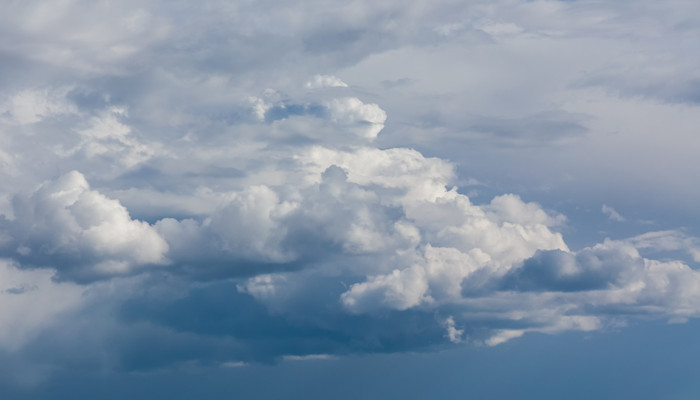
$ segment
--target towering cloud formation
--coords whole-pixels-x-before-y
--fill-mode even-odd
[[[170,332],[189,332],[234,340],[219,357],[221,362],[260,360],[284,356],[359,351],[386,351],[428,347],[430,343],[481,343],[493,346],[531,331],[552,333],[568,330],[597,330],[633,315],[653,315],[675,319],[695,317],[700,310],[700,274],[678,261],[659,261],[643,258],[637,249],[693,242],[679,234],[649,235],[624,241],[608,241],[573,253],[557,230],[566,219],[511,194],[494,197],[489,203],[477,205],[450,183],[456,178],[451,163],[404,148],[376,148],[371,145],[387,116],[382,109],[345,94],[316,93],[313,86],[306,95],[308,103],[278,100],[250,114],[264,113],[248,130],[272,125],[281,134],[320,127],[325,132],[309,132],[310,142],[279,136],[253,136],[242,143],[224,141],[222,150],[245,146],[257,150],[233,159],[238,172],[202,187],[199,179],[187,177],[202,174],[206,165],[226,162],[227,155],[206,142],[162,143],[157,165],[173,165],[172,169],[157,169],[165,184],[128,174],[121,178],[126,185],[143,179],[149,184],[111,191],[138,210],[146,200],[159,217],[147,222],[132,218],[122,202],[90,188],[83,173],[73,171],[40,185],[35,191],[14,196],[12,218],[3,220],[4,254],[26,268],[54,269],[56,278],[96,286],[114,280],[120,294],[92,294],[104,308],[121,308],[120,328],[137,337],[143,333],[129,328],[132,321],[146,321]],[[122,142],[128,130],[111,117],[99,110],[89,123],[93,130],[76,130],[74,135]],[[159,289],[146,295],[138,287],[147,284]],[[252,301],[258,304],[242,316],[240,308]],[[267,350],[260,348],[259,336],[271,341]],[[151,278],[161,273],[172,276],[159,283]],[[192,165],[174,165],[187,154]],[[169,215],[174,205],[187,215]],[[213,305],[211,297],[223,290],[225,294]],[[122,151],[122,147],[104,147],[104,151]],[[251,337],[242,327],[258,332]],[[159,202],[173,204],[160,209]]]
[[[26,19],[19,25],[0,15],[0,56],[23,67],[8,68],[10,78],[0,78],[0,254],[0,350],[13,355],[33,354],[32,363],[115,369],[169,368],[184,363],[237,366],[250,362],[314,358],[354,353],[421,350],[459,345],[498,345],[528,332],[599,331],[639,317],[682,321],[700,315],[700,274],[690,266],[699,259],[700,241],[685,230],[664,230],[572,248],[564,241],[568,218],[529,200],[527,194],[474,195],[459,182],[475,182],[463,174],[466,165],[519,176],[517,156],[550,175],[558,173],[556,160],[520,155],[514,148],[545,152],[591,133],[589,147],[625,136],[589,115],[602,102],[564,103],[561,88],[594,92],[618,71],[581,78],[560,75],[573,68],[543,65],[532,81],[506,82],[523,92],[504,96],[503,80],[513,62],[499,62],[500,74],[475,63],[467,74],[449,70],[468,44],[476,50],[470,62],[481,60],[493,48],[512,50],[519,43],[534,54],[558,54],[562,40],[580,40],[585,54],[587,25],[558,22],[578,10],[615,38],[627,35],[614,21],[577,4],[542,2],[518,3],[520,21],[507,4],[477,4],[472,7],[449,1],[423,7],[392,2],[322,13],[314,5],[267,7],[262,14],[255,4],[220,2],[194,11],[153,1],[140,10],[125,3],[12,3],[13,14]],[[679,83],[654,94],[671,103],[693,98]],[[613,92],[634,96],[647,90],[631,73]],[[618,226],[631,221],[633,214],[603,206],[602,211]],[[505,151],[500,161],[487,164],[481,149]],[[686,122],[697,118],[675,110]],[[398,67],[411,77],[396,76]]]

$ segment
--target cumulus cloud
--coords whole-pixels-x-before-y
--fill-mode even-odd
[[[3,221],[3,232],[9,240],[3,245],[6,256],[14,257],[24,264],[58,269],[60,277],[81,280],[85,280],[128,273],[135,267],[152,264],[164,264],[168,245],[148,223],[131,219],[127,210],[116,200],[110,199],[98,192],[91,189],[81,172],[73,171],[53,181],[48,181],[28,196],[19,195],[13,199],[14,219]]]
[[[342,302],[349,310],[357,312],[370,311],[377,307],[386,307],[399,310],[403,310],[414,307],[431,299],[425,295],[428,289],[426,282],[424,270],[416,266],[400,270],[396,269],[389,274],[370,277],[366,282],[355,284],[346,292],[341,297]]]
[[[357,98],[339,98],[329,101],[326,105],[330,112],[330,116],[332,120],[342,126],[357,126],[357,134],[362,137],[369,139],[374,139],[383,128],[387,115],[377,104],[366,104]]]
[[[151,274],[173,275],[184,292],[177,293],[166,284],[157,284],[159,295],[100,299],[103,308],[123,307],[124,320],[113,322],[128,331],[132,320],[144,320],[176,335],[220,335],[236,337],[216,361],[224,365],[285,357],[301,357],[359,351],[386,351],[400,335],[404,344],[394,349],[426,348],[437,342],[496,345],[530,332],[592,331],[612,326],[636,314],[679,319],[695,317],[700,309],[695,293],[700,281],[698,274],[681,261],[659,261],[641,256],[638,249],[669,249],[694,251],[694,240],[675,233],[648,234],[623,241],[609,241],[577,251],[570,250],[559,231],[567,218],[512,194],[496,196],[489,203],[477,204],[449,183],[456,179],[453,164],[406,148],[379,148],[317,135],[318,141],[278,144],[279,136],[262,136],[267,145],[265,171],[248,180],[234,180],[227,186],[173,198],[159,188],[148,193],[177,202],[196,202],[200,197],[211,205],[184,217],[166,215],[150,222],[133,219],[122,202],[91,188],[83,174],[73,171],[46,182],[32,192],[14,196],[12,216],[3,220],[3,250],[24,268],[49,268],[59,278],[84,284],[140,274],[146,282]],[[330,111],[298,120],[298,127],[313,127],[316,120],[342,131],[355,124],[369,123],[357,133],[371,139],[380,131],[386,115],[379,107],[354,98],[340,97],[318,101]],[[210,302],[200,300],[219,293],[218,283],[233,278],[220,313],[224,319],[239,318],[259,335],[270,335],[274,330],[290,337],[283,340],[273,339],[275,350],[260,351],[247,333],[229,324],[197,326],[188,314],[173,319],[166,314],[179,303],[197,310]],[[112,140],[123,145],[131,129],[118,120],[126,111],[113,108],[89,117],[87,128],[77,133],[86,140]],[[251,315],[236,316],[242,304],[258,304]],[[120,305],[138,303],[154,305],[144,311]],[[122,147],[105,146],[104,153],[122,152]],[[353,345],[338,340],[339,336],[353,338]],[[269,126],[269,119],[258,119],[254,124]],[[190,279],[201,283],[199,290],[189,286]],[[24,287],[16,287],[5,293],[21,293]],[[417,329],[415,320],[431,329]],[[293,339],[304,331],[307,339]],[[127,292],[139,293],[124,283]],[[167,157],[168,148],[156,157]],[[404,326],[402,333],[391,326]]]
[[[603,84],[614,93],[639,93],[638,83],[649,74],[645,63],[627,81],[610,84],[597,71],[601,58],[627,47],[628,30],[620,21],[628,6],[605,10],[573,3],[534,2],[409,4],[390,2],[364,7],[354,3],[325,12],[318,4],[266,6],[216,1],[185,16],[179,6],[157,1],[143,3],[15,3],[1,20],[0,54],[10,67],[0,82],[7,95],[0,100],[0,221],[1,282],[0,345],[4,351],[30,355],[38,363],[118,370],[168,368],[185,363],[239,367],[262,361],[323,359],[350,353],[424,350],[458,345],[497,345],[532,332],[597,331],[640,317],[684,321],[700,314],[700,275],[689,262],[663,252],[682,252],[700,261],[700,241],[684,230],[659,230],[572,249],[562,234],[576,231],[575,217],[554,212],[564,202],[542,201],[560,181],[538,185],[518,180],[526,170],[544,171],[582,192],[592,153],[613,141],[623,149],[632,143],[599,109],[622,99],[598,93],[582,106],[569,94]],[[656,98],[692,100],[692,88],[680,94],[681,81],[662,90],[647,88]],[[470,175],[490,197],[467,195],[457,184],[468,166]],[[590,45],[591,32],[616,39],[602,48]],[[625,221],[618,211],[604,204],[600,211],[614,221]],[[572,140],[589,141],[580,153],[567,146]],[[569,154],[583,159],[581,170],[572,169]],[[582,52],[573,60],[563,60],[572,48]],[[679,114],[688,127],[693,120],[690,111]],[[570,75],[589,66],[592,76]],[[677,16],[664,13],[663,21],[677,22]],[[465,46],[475,51],[465,61]],[[623,59],[619,71],[630,67]]]

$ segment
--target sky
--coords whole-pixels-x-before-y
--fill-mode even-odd
[[[700,145],[700,3],[689,0],[586,1],[520,0],[468,1],[162,1],[0,0],[0,285],[0,396],[4,399],[375,398],[690,399],[700,394],[696,371],[700,309],[700,163],[696,160]]]

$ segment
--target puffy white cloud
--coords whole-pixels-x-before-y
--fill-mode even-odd
[[[509,194],[494,197],[486,208],[487,212],[498,218],[499,222],[513,222],[523,224],[532,224],[548,226],[554,226],[562,224],[566,219],[563,215],[550,216],[535,203],[524,203],[517,195]]]
[[[470,204],[468,198],[453,191],[445,191],[443,196],[429,202],[425,201],[410,205],[405,217],[413,224],[424,239],[418,251],[423,254],[417,258],[417,264],[402,270],[393,270],[390,274],[371,276],[367,282],[354,284],[343,296],[343,303],[352,311],[369,310],[371,306],[404,309],[424,304],[459,302],[463,291],[462,282],[476,272],[496,277],[501,276],[520,262],[530,257],[539,249],[567,249],[560,234],[552,232],[540,222],[551,220],[534,204],[527,205],[515,198],[510,201],[522,203],[515,208],[532,211],[519,216],[523,221],[535,221],[525,225],[499,221],[508,215],[487,213],[481,207]]]
[[[318,146],[306,150],[294,156],[311,174],[308,179],[318,181],[319,174],[334,164],[348,172],[348,179],[361,185],[382,186],[391,189],[396,189],[405,194],[402,198],[407,201],[434,200],[445,192],[445,187],[454,177],[453,165],[445,161],[437,158],[427,158],[415,150],[403,148],[394,148],[383,150],[367,147],[356,148],[352,151],[345,151]]]
[[[552,333],[568,330],[595,330],[618,323],[620,318],[627,315],[646,315],[676,320],[698,315],[700,300],[697,290],[700,279],[700,273],[679,261],[659,261],[642,257],[637,249],[626,241],[608,241],[573,253],[558,251],[541,251],[507,274],[483,297],[477,300],[480,308],[487,309],[494,314],[523,327],[516,330],[497,331],[485,343],[494,345],[529,331]]]
[[[261,300],[272,297],[276,294],[277,288],[276,282],[280,283],[285,280],[284,276],[267,274],[262,274],[249,279],[244,285],[240,285],[237,287],[239,291],[251,294],[253,296]]]
[[[5,234],[11,238],[5,246],[7,255],[14,245],[17,258],[32,265],[57,268],[60,277],[84,280],[129,273],[136,267],[152,264],[164,264],[168,245],[148,223],[131,219],[127,210],[116,200],[111,199],[90,188],[84,176],[77,171],[73,171],[53,181],[46,182],[29,196],[18,196],[13,200],[14,210],[14,219],[5,223]]]
[[[354,312],[370,311],[378,307],[386,307],[400,310],[404,310],[432,300],[426,293],[428,289],[424,270],[416,265],[402,270],[396,269],[389,274],[370,277],[366,282],[355,284],[346,292],[342,295],[341,299],[346,308]]]
[[[281,203],[276,193],[266,186],[256,186],[236,194],[226,206],[216,212],[211,219],[207,221],[208,228],[222,240],[221,244],[224,251],[247,256],[256,259],[269,259],[283,262],[287,257],[279,251],[279,243],[287,232],[276,222],[294,209],[295,205],[291,203]]]
[[[370,140],[374,139],[383,128],[387,117],[386,113],[378,105],[373,103],[369,104],[363,103],[360,99],[351,97],[332,99],[324,105],[329,109],[331,120],[341,126],[351,127],[356,135]]]

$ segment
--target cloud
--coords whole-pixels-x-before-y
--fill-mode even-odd
[[[238,368],[247,366],[248,364],[245,363],[240,361],[229,361],[221,364],[222,367],[229,368]]]
[[[101,112],[99,116],[92,117],[87,128],[76,130],[82,140],[74,147],[60,152],[65,156],[72,156],[77,153],[85,157],[90,158],[101,156],[114,157],[115,161],[127,167],[133,167],[154,156],[155,150],[132,136],[131,128],[120,121],[120,117],[127,116],[127,110],[113,106]]]
[[[320,143],[268,147],[267,151],[274,157],[265,165],[272,174],[210,196],[217,201],[186,218],[164,217],[149,223],[132,218],[121,202],[90,188],[85,176],[75,171],[45,183],[31,193],[15,196],[12,219],[4,220],[5,252],[26,267],[54,268],[58,278],[83,283],[136,274],[148,275],[165,269],[185,280],[206,281],[204,293],[220,279],[237,278],[234,301],[240,304],[247,296],[275,313],[273,326],[283,326],[282,332],[317,330],[324,319],[325,331],[310,335],[322,345],[309,347],[296,340],[264,355],[239,354],[236,345],[227,356],[249,361],[315,350],[310,354],[379,350],[386,346],[366,340],[350,347],[336,339],[324,345],[333,335],[351,336],[358,334],[348,325],[358,320],[392,349],[392,329],[376,317],[395,312],[392,324],[397,324],[402,312],[411,312],[433,326],[428,335],[408,330],[409,342],[396,348],[421,347],[448,331],[449,341],[458,342],[464,333],[458,315],[447,325],[435,320],[430,311],[452,305],[462,300],[463,280],[474,279],[469,285],[501,275],[540,249],[567,249],[560,234],[550,229],[562,223],[563,217],[546,213],[537,204],[524,202],[516,195],[497,196],[491,203],[479,206],[447,184],[455,178],[451,163],[404,148],[381,149],[362,144],[347,146],[343,140],[319,136]],[[372,140],[383,125],[385,114],[378,106],[354,98],[341,97],[324,100],[329,112],[296,121],[302,127],[317,120],[339,131],[355,128],[358,135]],[[132,131],[118,119],[126,112],[112,108],[96,115],[88,114],[88,127],[77,133],[86,140],[113,140],[120,144]],[[330,311],[296,308],[316,298],[310,283],[334,288],[324,295],[334,305]],[[261,324],[259,318],[271,318],[263,308],[246,323]],[[159,322],[168,330],[180,331],[186,323]],[[105,155],[122,151],[120,147],[105,147]],[[151,191],[151,196],[163,196],[159,191]],[[274,145],[275,136],[264,139]],[[147,320],[161,321],[156,314]],[[165,297],[163,307],[173,300]],[[269,334],[264,323],[259,329]]]
[[[166,263],[167,243],[159,236],[153,227],[144,222],[131,219],[127,211],[117,200],[109,199],[97,191],[91,190],[83,175],[75,170],[55,180],[45,183],[28,196],[18,195],[13,201],[15,219],[3,221],[4,234],[10,239],[3,245],[5,255],[16,258],[23,264],[39,267],[57,268],[60,277],[83,281],[129,273],[136,267]]]
[[[298,361],[315,360],[325,360],[333,358],[332,356],[325,354],[308,354],[310,355],[299,356],[293,355],[289,355],[282,357],[286,360]]]
[[[378,307],[385,307],[399,310],[403,310],[417,306],[424,302],[428,302],[432,299],[426,295],[428,287],[425,277],[425,270],[415,266],[401,270],[395,270],[389,274],[370,277],[366,282],[355,284],[346,292],[342,295],[341,300],[346,308],[355,312],[366,312]]]
[[[480,139],[493,140],[508,145],[520,145],[549,143],[556,144],[580,137],[588,131],[585,125],[586,116],[567,113],[549,111],[517,119],[503,119],[481,116],[475,116],[466,122],[470,124],[469,129],[477,134]]]
[[[330,75],[315,75],[313,79],[307,82],[305,86],[310,89],[316,89],[330,87],[348,87],[348,85],[340,79],[334,76]]]
[[[154,335],[167,335],[162,347],[104,368],[145,369],[176,365],[194,357],[204,363],[233,366],[251,362],[349,353],[424,349],[464,343],[496,345],[530,332],[593,331],[618,324],[622,320],[642,315],[676,320],[695,317],[698,274],[680,261],[660,261],[643,257],[638,249],[693,249],[694,241],[679,234],[650,234],[571,251],[558,231],[568,219],[512,194],[496,196],[488,203],[477,204],[450,184],[456,178],[453,164],[407,148],[376,148],[370,142],[383,126],[385,114],[378,106],[347,97],[326,97],[306,104],[324,104],[328,112],[313,114],[305,107],[274,120],[250,119],[248,129],[274,125],[282,131],[291,119],[299,131],[320,125],[344,133],[348,129],[365,140],[351,142],[317,134],[315,142],[286,142],[273,134],[245,140],[267,144],[254,154],[242,153],[236,161],[253,168],[235,168],[243,173],[209,178],[228,185],[169,194],[168,176],[177,176],[185,166],[169,161],[174,169],[141,170],[149,191],[113,191],[117,195],[148,193],[148,197],[124,197],[136,205],[150,197],[163,200],[150,206],[164,215],[149,222],[134,219],[120,201],[90,187],[84,175],[75,170],[45,183],[29,193],[14,196],[12,218],[3,219],[4,253],[25,268],[45,268],[61,280],[78,282],[88,288],[117,285],[113,291],[91,294],[99,312],[120,317],[100,323],[126,338],[109,353],[117,360],[131,355]],[[87,140],[124,140],[132,131],[118,119],[126,113],[117,107],[95,114],[87,114],[87,128],[76,133]],[[164,145],[163,151],[139,163],[163,162],[184,150],[179,145]],[[197,157],[220,157],[204,143],[202,156],[193,155],[191,169],[199,171],[204,162]],[[94,334],[92,346],[103,347],[114,335],[102,329]],[[304,104],[290,99],[266,109],[266,116],[276,107]],[[188,216],[167,215],[174,205],[188,211]],[[36,328],[39,336],[65,327]],[[261,154],[269,158],[258,167],[250,163]],[[120,153],[123,147],[107,146],[104,154]],[[137,173],[123,176],[124,185],[136,181]],[[181,353],[170,353],[170,344],[182,347]],[[155,177],[164,181],[159,187],[148,182]],[[179,184],[191,189],[187,176]],[[142,294],[146,285],[153,294]],[[20,292],[13,285],[7,293]],[[74,345],[62,339],[66,349]]]
[[[19,269],[17,265],[6,260],[0,260],[0,297],[2,301],[0,307],[0,351],[17,351],[30,342],[43,330],[55,323],[60,323],[63,314],[79,308],[83,305],[82,295],[85,289],[71,283],[58,283],[51,280],[52,272],[47,270],[38,270],[26,271]]]
[[[350,354],[440,349],[458,345],[497,345],[532,332],[597,331],[647,317],[681,322],[699,316],[700,279],[690,260],[700,261],[700,244],[691,229],[660,228],[575,249],[565,235],[593,229],[576,211],[601,202],[599,179],[610,179],[615,189],[636,182],[648,193],[648,175],[687,191],[694,163],[694,71],[695,20],[672,7],[616,5],[552,2],[351,3],[331,9],[317,2],[268,5],[221,2],[186,10],[168,1],[102,3],[32,1],[12,4],[0,20],[0,57],[7,66],[0,80],[5,95],[0,101],[0,246],[1,256],[0,348],[36,367],[115,371],[177,368],[186,365],[239,367],[258,362],[323,359]],[[660,145],[684,144],[671,163],[659,149],[658,132],[674,137]],[[455,183],[465,181],[483,183],[483,197],[469,196]],[[629,211],[603,205],[600,212],[621,223]],[[636,44],[656,56],[618,57],[620,51],[640,53]],[[698,197],[658,193],[669,199],[684,199],[694,208]],[[610,173],[598,179],[596,168]]]
[[[446,335],[452,343],[460,343],[464,340],[462,337],[464,333],[464,329],[457,329],[455,325],[454,318],[451,316],[446,319],[444,323],[447,331]]]
[[[618,222],[624,222],[625,218],[621,215],[613,208],[609,206],[604,204],[601,209],[602,212],[607,215],[610,220]]]
[[[629,242],[640,250],[651,250],[656,252],[669,251],[676,251],[681,250],[690,255],[695,262],[700,262],[700,239],[689,235],[679,230],[670,230],[666,231],[648,232],[628,239]]]
[[[31,90],[32,89],[23,90],[17,93],[0,105],[0,114],[4,114],[8,117],[10,122],[21,125],[26,125],[39,122],[46,118],[68,114],[73,114],[77,113],[77,107],[66,99],[66,94],[72,89],[67,87],[55,89]]]
[[[385,121],[387,117],[385,112],[376,104],[366,104],[356,98],[340,98],[329,101],[326,106],[330,111],[331,120],[342,125],[354,125],[359,127],[357,134],[365,138],[372,139],[383,129]]]

